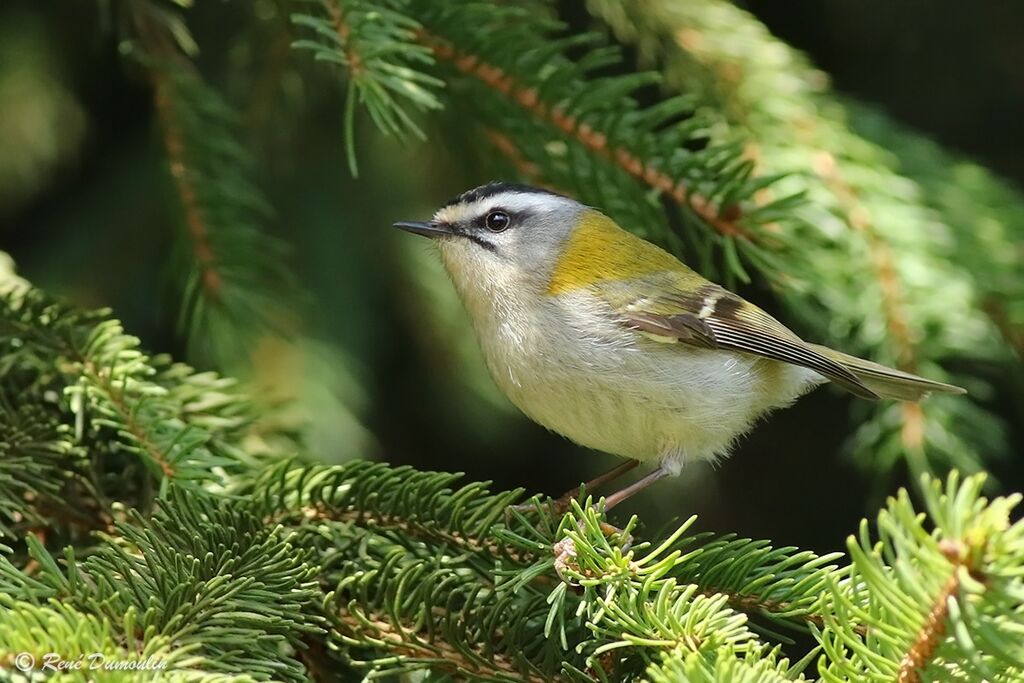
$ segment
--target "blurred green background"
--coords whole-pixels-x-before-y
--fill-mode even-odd
[[[297,305],[300,322],[293,342],[266,339],[236,371],[249,377],[261,395],[291,400],[287,413],[298,423],[307,422],[309,451],[327,462],[366,456],[433,469],[466,471],[468,477],[555,495],[616,463],[611,456],[584,451],[525,419],[500,396],[485,372],[471,329],[429,243],[389,228],[394,220],[425,218],[447,197],[491,179],[464,165],[442,129],[428,131],[430,143],[404,146],[375,134],[368,121],[358,121],[360,178],[349,176],[342,135],[343,94],[331,75],[297,67],[304,59],[279,35],[233,36],[226,3],[206,2],[189,11],[189,25],[202,49],[196,61],[207,78],[239,107],[247,143],[258,157],[257,182],[276,211],[270,227],[292,247],[291,265],[307,295]],[[147,81],[119,58],[116,31],[92,1],[5,0],[0,6],[0,248],[13,255],[22,276],[85,307],[110,306],[149,350],[189,357],[176,327],[178,299],[172,255],[180,245],[180,216]],[[758,0],[746,4],[772,31],[806,53],[833,77],[836,89],[879,107],[944,144],[1024,185],[1024,38],[1024,3],[796,1],[781,3]],[[843,442],[852,429],[848,396],[821,389],[757,428],[717,469],[701,465],[624,505],[655,525],[699,512],[702,526],[824,550],[836,549],[883,493],[906,481],[904,475],[878,481],[843,457]],[[1011,427],[1012,452],[1024,452],[1022,398],[1008,392],[992,400]],[[1020,459],[991,464],[1004,489],[1024,490],[1024,464]],[[584,29],[589,19],[574,3],[564,2],[560,15]],[[254,11],[274,15],[280,7],[269,0],[257,0]],[[451,113],[439,125],[458,125]]]

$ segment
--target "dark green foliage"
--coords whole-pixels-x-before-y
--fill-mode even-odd
[[[1017,638],[1024,526],[1008,521],[1019,496],[988,502],[978,496],[983,479],[927,483],[930,533],[903,492],[879,518],[880,543],[851,540],[849,569],[792,549],[769,551],[764,543],[688,533],[689,522],[655,544],[638,541],[627,551],[603,529],[592,502],[559,520],[506,511],[519,492],[489,494],[481,483],[453,489],[454,476],[357,461],[344,467],[302,466],[285,463],[257,472],[236,498],[219,501],[174,487],[149,520],[133,512],[82,562],[68,549],[64,570],[36,540],[29,539],[30,555],[41,567],[34,579],[5,560],[0,566],[3,606],[15,625],[30,617],[51,622],[58,633],[83,620],[93,620],[62,648],[105,647],[136,631],[119,655],[153,651],[173,668],[188,665],[210,673],[244,670],[258,677],[297,678],[303,665],[315,670],[343,665],[379,674],[426,669],[479,680],[546,680],[555,675],[571,680],[626,680],[642,674],[654,680],[722,680],[718,676],[747,676],[750,681],[787,680],[798,671],[767,648],[777,636],[754,634],[744,610],[799,629],[809,623],[824,647],[816,662],[826,680],[890,679],[918,651],[929,680],[1013,680],[1024,659]],[[20,630],[0,628],[0,644],[25,648]],[[929,623],[939,609],[941,628]],[[108,635],[96,645],[96,627]]]
[[[317,616],[321,596],[316,580],[319,570],[311,553],[291,544],[291,534],[280,527],[272,526],[229,500],[220,501],[175,490],[148,521],[133,513],[86,559],[78,562],[69,548],[64,571],[39,543],[31,543],[31,555],[44,567],[38,581],[29,582],[8,569],[16,585],[9,588],[13,595],[40,605],[57,601],[112,626],[118,640],[127,639],[129,653],[149,640],[163,642],[168,669],[200,665],[208,673],[235,674],[245,672],[257,679],[305,680],[304,670],[297,658],[304,639],[323,632],[323,620]],[[63,651],[74,642],[56,644]]]
[[[0,500],[0,536],[15,538],[26,529],[41,528],[49,524],[45,514],[59,503],[65,484],[81,466],[84,451],[74,445],[69,428],[60,425],[55,415],[34,404],[26,404],[16,409],[6,406],[0,407]]]
[[[240,443],[249,424],[252,407],[233,390],[233,382],[140,351],[138,339],[127,334],[108,311],[80,312],[33,289],[0,295],[0,372],[6,405],[0,414],[4,429],[0,437],[0,470],[12,473],[0,479],[0,507],[10,519],[14,514],[41,522],[40,509],[46,510],[46,517],[86,529],[107,527],[114,501],[145,509],[170,480],[195,488],[230,486],[231,476],[254,463]]]
[[[236,362],[235,334],[251,340],[269,332],[284,332],[291,322],[285,303],[296,284],[288,268],[286,246],[264,228],[274,218],[272,209],[251,180],[255,160],[238,135],[238,116],[221,96],[188,67],[175,63],[150,61],[157,105],[169,159],[170,169],[181,204],[181,216],[187,264],[179,325],[190,346],[190,356],[222,366]]]
[[[355,148],[355,115],[357,103],[365,106],[375,125],[384,133],[402,137],[409,133],[423,140],[426,136],[405,107],[424,112],[442,107],[435,93],[445,82],[426,73],[423,68],[434,63],[431,51],[425,46],[414,42],[421,25],[405,13],[407,2],[400,0],[373,2],[326,0],[301,0],[295,4],[299,11],[291,15],[291,21],[310,37],[293,42],[293,48],[311,51],[316,60],[338,65],[349,75],[344,120],[349,167],[354,175],[357,171]]]
[[[244,340],[249,350],[262,335],[285,335],[297,322],[290,309],[298,287],[288,265],[288,248],[267,228],[276,217],[254,180],[256,160],[242,137],[242,118],[220,93],[205,82],[191,60],[199,51],[181,16],[154,0],[125,0],[117,5],[122,49],[134,70],[142,69],[150,85],[169,172],[180,211],[181,232],[179,236],[180,306],[177,326],[189,346],[189,357],[197,363],[241,370],[248,359],[238,353],[238,340]]]
[[[454,148],[473,148],[482,170],[554,187],[606,211],[624,226],[665,245],[716,280],[767,284],[810,337],[941,379],[944,369],[983,361],[992,380],[971,379],[968,387],[981,401],[940,397],[920,406],[886,403],[864,408],[851,442],[861,462],[884,474],[906,462],[919,484],[920,508],[904,489],[847,541],[847,556],[698,530],[695,516],[665,534],[653,534],[632,517],[622,531],[609,528],[598,499],[574,500],[568,513],[554,516],[538,495],[530,512],[515,508],[523,490],[491,492],[488,483],[366,460],[322,466],[335,453],[305,453],[263,396],[249,396],[231,379],[148,353],[107,310],[81,311],[19,281],[0,260],[0,590],[0,675],[7,676],[17,652],[156,661],[181,680],[349,680],[424,675],[422,680],[737,681],[1019,681],[1024,673],[1024,524],[1012,521],[1020,496],[983,499],[984,476],[930,475],[931,470],[978,470],[984,457],[1008,453],[1000,423],[983,403],[1021,348],[1020,272],[1013,244],[1022,224],[1020,196],[976,166],[950,163],[945,153],[872,113],[836,100],[805,61],[740,10],[719,0],[587,3],[595,31],[572,34],[551,2],[495,3],[448,0],[296,0],[279,2],[274,16],[303,77],[326,71],[346,92],[338,127],[354,174],[356,146],[374,150],[374,131],[356,128],[362,108],[379,133],[409,142],[444,127]],[[244,368],[263,340],[301,330],[284,245],[269,232],[275,216],[256,181],[260,166],[235,107],[198,69],[206,68],[180,12],[159,0],[125,0],[115,5],[127,68],[151,88],[181,225],[180,333],[202,366]],[[254,40],[244,30],[267,6],[238,4],[239,29],[225,62]],[[109,680],[146,680],[147,675],[117,672]],[[772,494],[782,506],[798,489]]]

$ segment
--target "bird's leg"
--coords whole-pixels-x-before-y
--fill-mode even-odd
[[[559,513],[567,511],[569,506],[569,501],[579,497],[583,490],[590,492],[597,489],[605,484],[618,478],[627,472],[639,465],[639,461],[630,459],[605,472],[582,485],[571,489],[554,501],[554,504]]]
[[[641,491],[651,484],[667,476],[671,473],[661,465],[659,467],[635,482],[612,494],[605,499],[604,511],[607,512],[620,503]]]
[[[564,514],[569,509],[570,501],[578,497],[583,490],[592,491],[617,478],[639,465],[639,460],[627,460],[626,461],[609,470],[580,486],[569,490],[558,498],[551,501],[548,505],[553,514],[558,515]],[[526,503],[510,506],[511,509],[521,512],[528,512],[535,509],[534,505]]]
[[[608,511],[623,501],[642,490],[654,482],[671,474],[670,470],[660,465],[656,469],[635,482],[605,498],[604,512]],[[557,575],[566,582],[564,572],[570,562],[576,555],[575,545],[570,537],[566,537],[554,545],[552,549],[555,556],[554,565]],[[607,536],[622,535],[621,544],[622,551],[626,552],[631,545],[633,540],[631,536],[620,529],[606,522],[600,522],[600,527],[603,534]],[[631,461],[620,466],[598,478],[603,483],[636,466],[639,461]],[[581,532],[583,522],[579,522]]]

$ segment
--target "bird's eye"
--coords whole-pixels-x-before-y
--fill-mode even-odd
[[[511,220],[508,214],[502,211],[492,211],[485,217],[485,224],[488,229],[493,232],[499,232],[503,231],[509,227]]]

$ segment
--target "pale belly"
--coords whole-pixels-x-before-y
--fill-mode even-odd
[[[572,326],[561,326],[564,334],[526,335],[491,334],[483,346],[494,377],[511,401],[536,422],[584,446],[628,458],[665,461],[673,470],[688,460],[713,459],[726,455],[732,443],[752,426],[759,417],[774,408],[785,406],[823,380],[810,370],[744,354],[697,349],[679,344],[660,343],[610,324],[585,336],[573,334]],[[524,329],[538,329],[536,321]],[[550,318],[544,329],[552,330]]]

